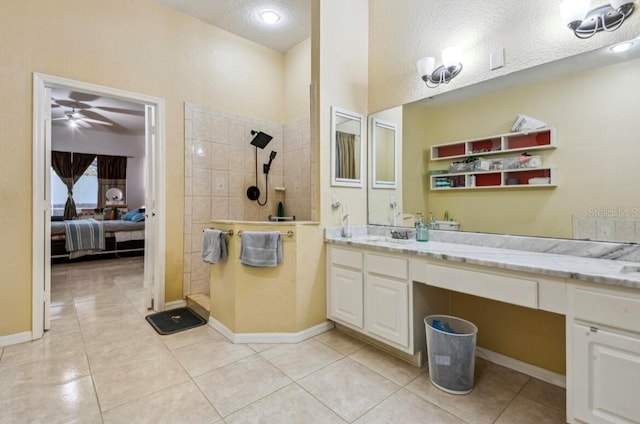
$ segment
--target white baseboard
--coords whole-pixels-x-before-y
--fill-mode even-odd
[[[188,305],[187,304],[186,300],[178,300],[174,301],[165,303],[164,308],[164,310],[176,309],[181,307],[185,307]]]
[[[476,356],[485,359],[489,361],[528,375],[538,379],[566,389],[566,378],[565,376],[524,362],[480,347],[476,347]]]
[[[327,321],[296,333],[234,333],[223,324],[212,317],[209,317],[209,325],[223,335],[232,342],[235,343],[297,343],[325,332],[334,328],[333,322]]]
[[[0,347],[12,345],[29,341],[33,340],[33,335],[31,331],[16,333],[4,336],[0,336]]]

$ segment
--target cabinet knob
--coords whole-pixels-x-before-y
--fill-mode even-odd
[[[589,330],[594,333],[597,333],[598,331],[598,327],[592,326],[590,326]]]

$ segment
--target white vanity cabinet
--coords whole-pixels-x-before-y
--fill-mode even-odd
[[[640,423],[640,295],[637,290],[628,290],[621,287],[614,290],[581,283],[568,284],[568,295],[569,305],[567,317],[567,406],[568,418],[575,418],[570,422],[599,424],[606,423]]]
[[[409,303],[408,259],[370,253],[366,253],[365,298],[365,315],[366,329],[373,335],[396,344],[405,348],[409,348],[409,316],[410,312]]]
[[[424,327],[421,321],[429,312],[426,298],[442,300],[444,295],[425,294],[426,288],[414,289],[409,278],[409,259],[405,256],[370,251],[360,248],[349,248],[328,244],[327,249],[328,270],[327,275],[327,312],[328,318],[362,334],[401,351],[412,355],[425,350]],[[448,300],[441,303],[448,307]]]
[[[364,325],[364,313],[363,260],[364,256],[363,252],[333,246],[329,246],[327,255],[328,265],[327,306],[327,314],[330,318],[357,328],[362,329]]]

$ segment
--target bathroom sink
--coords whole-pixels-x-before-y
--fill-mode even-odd
[[[375,242],[394,243],[400,244],[407,243],[414,241],[413,239],[396,239],[391,237],[385,236],[371,235],[362,236],[353,238],[354,241],[366,242],[370,242],[375,243]]]

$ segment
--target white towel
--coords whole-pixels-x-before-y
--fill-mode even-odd
[[[240,260],[242,264],[255,267],[274,267],[278,265],[282,262],[282,239],[280,231],[270,232],[259,232],[243,231],[241,238]]]
[[[202,258],[205,263],[216,264],[221,260],[227,259],[227,251],[226,238],[222,231],[211,229],[205,229],[203,236]]]

